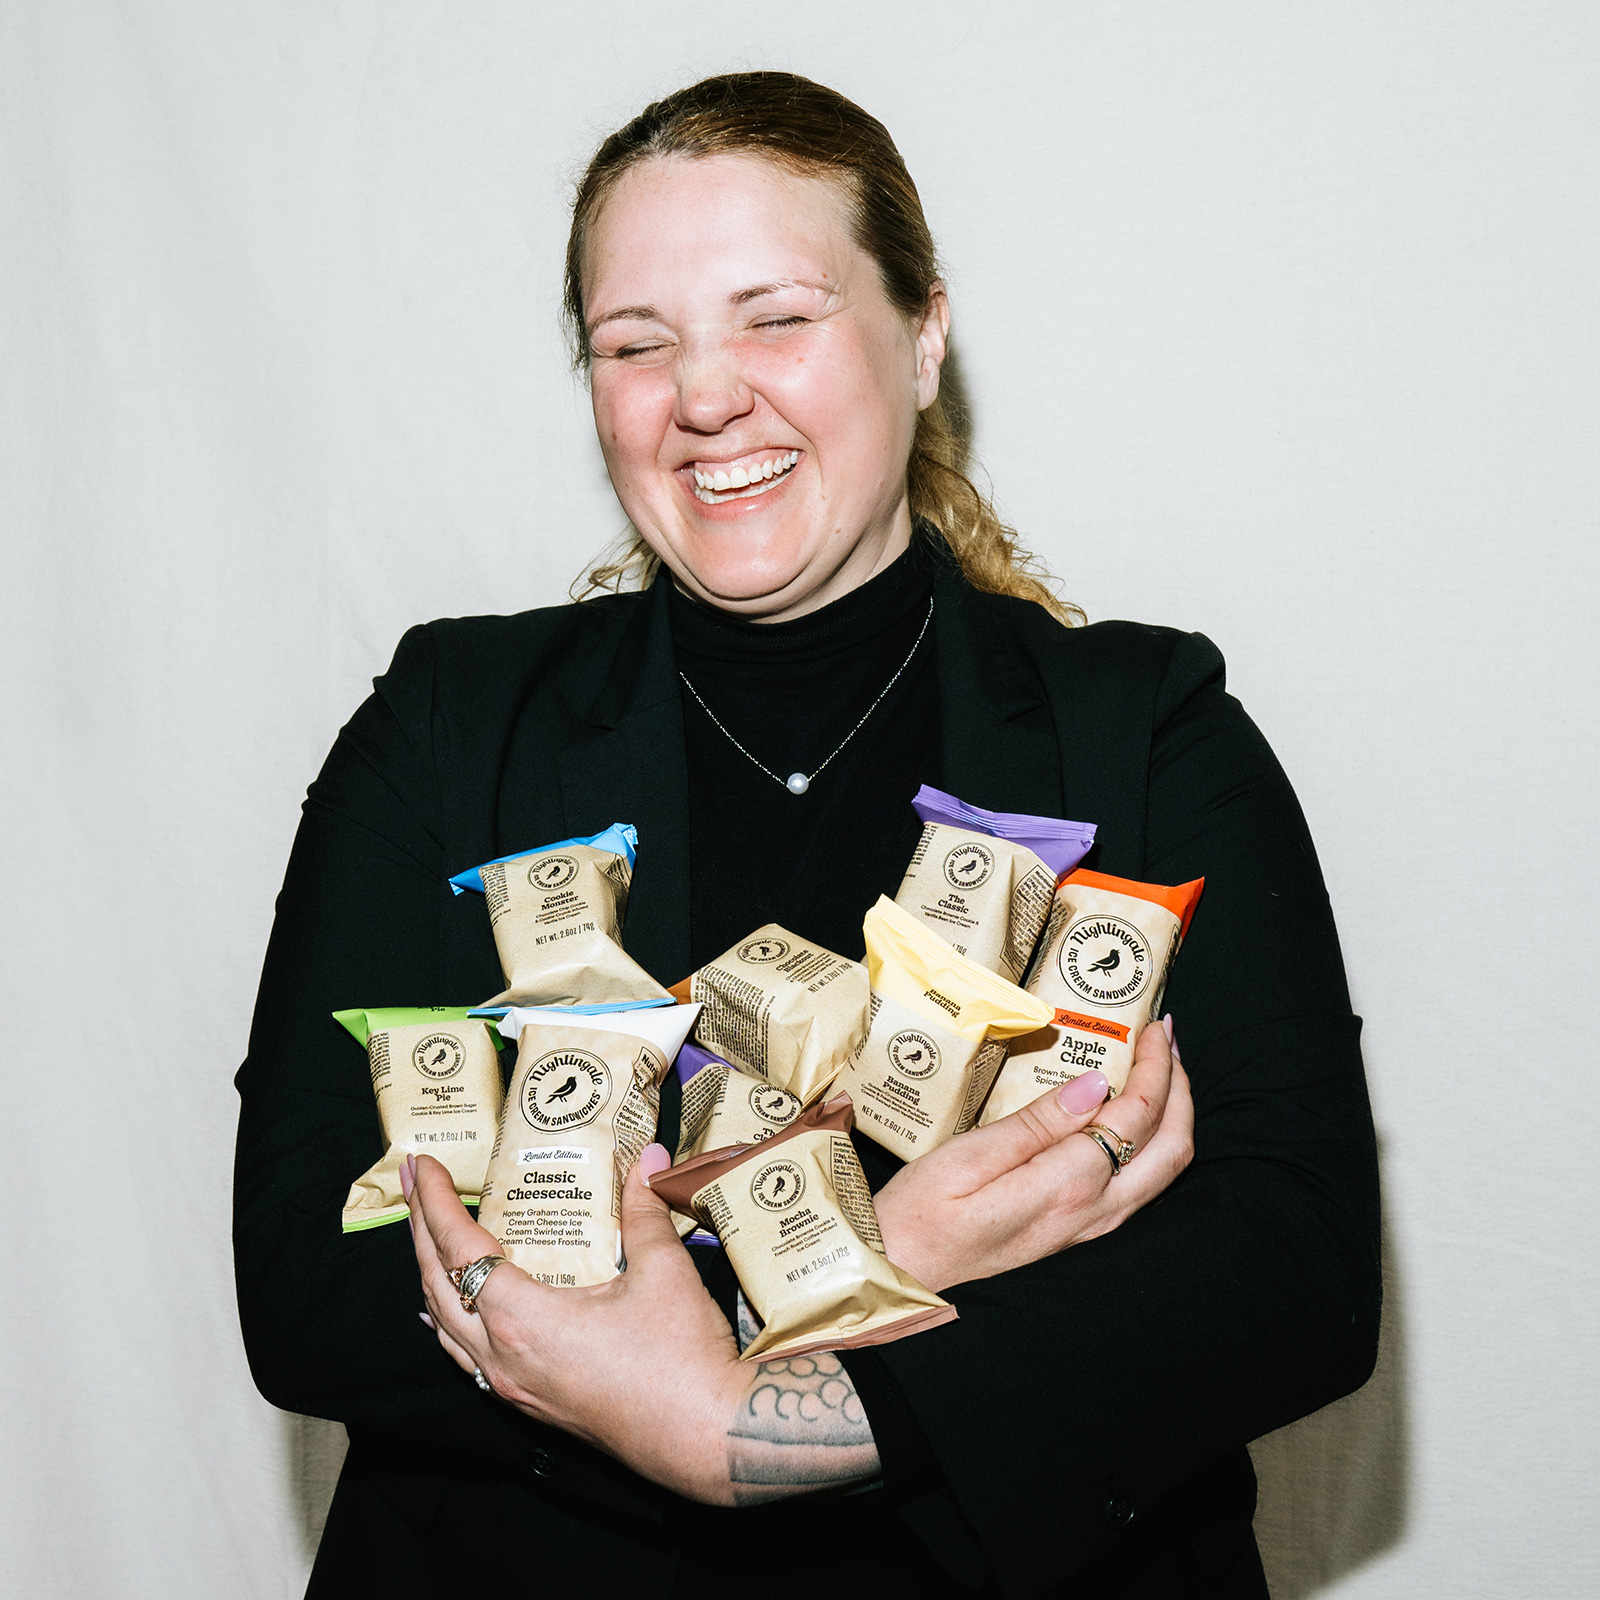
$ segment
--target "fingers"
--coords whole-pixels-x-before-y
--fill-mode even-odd
[[[1142,1030],[1136,1043],[1134,1062],[1122,1093],[1102,1108],[1100,1114],[1086,1120],[1104,1125],[1142,1149],[1149,1144],[1161,1123],[1170,1090],[1175,1061],[1164,1025],[1153,1021]]]
[[[498,1241],[472,1217],[457,1195],[453,1178],[445,1167],[430,1155],[419,1155],[414,1158],[415,1183],[413,1209],[420,1208],[427,1231],[446,1270],[464,1265],[484,1255],[501,1253]]]
[[[469,1372],[484,1359],[488,1341],[479,1319],[462,1310],[458,1291],[449,1278],[449,1270],[488,1254],[500,1254],[498,1241],[472,1219],[460,1201],[448,1170],[430,1156],[412,1157],[408,1170],[412,1175],[410,1198],[414,1242],[426,1301],[442,1343],[459,1365]],[[488,1297],[491,1283],[510,1269],[498,1267],[485,1284],[480,1303]]]
[[[959,1148],[961,1189],[968,1193],[1020,1167],[1094,1120],[1108,1090],[1107,1079],[1093,1068],[1056,1089],[1049,1090],[1027,1106],[987,1126],[974,1128],[961,1136],[961,1145],[948,1147],[954,1155]]]
[[[636,1270],[653,1256],[669,1250],[681,1258],[685,1253],[665,1201],[651,1191],[646,1180],[671,1166],[671,1158],[663,1146],[653,1142],[646,1148],[625,1179],[621,1199],[621,1222],[624,1256],[630,1271]]]
[[[1114,1184],[1107,1184],[1097,1218],[1078,1236],[1087,1239],[1109,1231],[1165,1192],[1192,1161],[1194,1150],[1194,1109],[1189,1081],[1179,1061],[1174,1056],[1170,1087],[1161,1121],[1152,1138],[1122,1170]]]

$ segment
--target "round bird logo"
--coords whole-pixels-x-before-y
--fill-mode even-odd
[[[905,1030],[890,1038],[887,1049],[890,1062],[901,1075],[914,1079],[930,1077],[938,1069],[940,1058],[938,1047],[930,1037],[919,1031]]]
[[[584,1126],[593,1120],[610,1100],[612,1085],[610,1070],[603,1058],[589,1051],[567,1048],[549,1052],[532,1063],[527,1071],[520,1100],[521,1112],[530,1126],[543,1133],[555,1133]]]
[[[419,1072],[432,1079],[446,1079],[459,1071],[465,1060],[465,1049],[460,1039],[449,1033],[435,1033],[421,1040],[413,1050],[413,1064]]]
[[[790,947],[786,941],[773,937],[757,937],[746,942],[738,951],[739,958],[745,962],[755,964],[768,964],[778,960],[788,953]]]
[[[1142,931],[1127,919],[1103,913],[1091,913],[1076,920],[1062,938],[1056,962],[1063,979],[1078,996],[1100,1007],[1113,1008],[1131,1004],[1144,993],[1154,972],[1150,949]]]
[[[765,1164],[752,1179],[750,1194],[755,1203],[770,1211],[783,1211],[797,1203],[805,1189],[805,1175],[793,1161],[777,1160]]]
[[[528,878],[531,885],[544,892],[550,892],[564,887],[572,881],[578,870],[578,862],[573,857],[557,855],[538,858],[529,868]]]
[[[994,853],[987,847],[972,840],[958,845],[947,854],[944,864],[944,875],[951,885],[959,889],[973,889],[981,886],[989,879],[994,867]]]

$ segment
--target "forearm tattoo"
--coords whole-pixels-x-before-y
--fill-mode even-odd
[[[728,1459],[735,1504],[742,1506],[852,1485],[875,1476],[879,1470],[878,1454],[869,1422],[848,1374],[834,1353],[823,1353],[760,1362],[728,1430]]]

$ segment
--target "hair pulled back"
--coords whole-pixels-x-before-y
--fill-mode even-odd
[[[582,269],[588,233],[606,201],[628,171],[651,158],[757,154],[800,176],[831,178],[848,194],[853,240],[877,263],[888,299],[905,316],[921,318],[940,275],[937,253],[914,183],[885,125],[837,92],[799,75],[777,71],[753,71],[708,77],[652,104],[600,144],[577,187],[566,256],[564,310],[576,364],[586,368],[590,355],[583,302]],[[933,525],[948,545],[967,581],[979,590],[1035,601],[1066,625],[1083,621],[1081,610],[1058,599],[1038,563],[968,475],[969,449],[943,393],[917,417],[907,471],[909,512]],[[582,594],[650,580],[660,562],[637,532],[624,550],[589,572]]]

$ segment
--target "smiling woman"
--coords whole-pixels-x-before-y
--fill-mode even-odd
[[[241,1317],[257,1383],[280,1405],[345,1421],[352,1443],[308,1592],[346,1596],[399,1569],[437,1595],[526,1583],[588,1593],[762,1594],[1261,1596],[1247,1441],[1357,1386],[1371,1369],[1377,1318],[1375,1162],[1356,1035],[1322,879],[1293,794],[1203,637],[1119,622],[1080,627],[973,485],[938,394],[951,312],[915,187],[883,125],[831,90],[785,73],[710,78],[648,108],[603,144],[577,190],[567,264],[567,312],[607,466],[634,540],[576,605],[413,628],[313,784],[278,908],[241,1087],[236,1227]],[[340,1235],[336,1215],[351,1178],[382,1154],[365,1067],[326,1015],[377,998],[459,1004],[502,986],[483,902],[447,893],[449,875],[553,839],[590,844],[620,816],[638,825],[625,935],[641,995],[671,984],[774,922],[825,952],[862,959],[864,915],[899,885],[921,834],[912,798],[930,782],[986,809],[1098,823],[1095,882],[1209,883],[1168,993],[1188,1057],[1179,1063],[1173,1017],[1128,1034],[1123,1092],[1095,1068],[906,1162],[856,1135],[890,1264],[953,1304],[960,1317],[889,1345],[741,1361],[751,1330],[723,1251],[686,1248],[649,1182],[678,1142],[676,1101],[619,1189],[624,1272],[582,1288],[534,1281],[467,1212],[445,1167],[420,1154],[401,1169],[413,1228]]]

